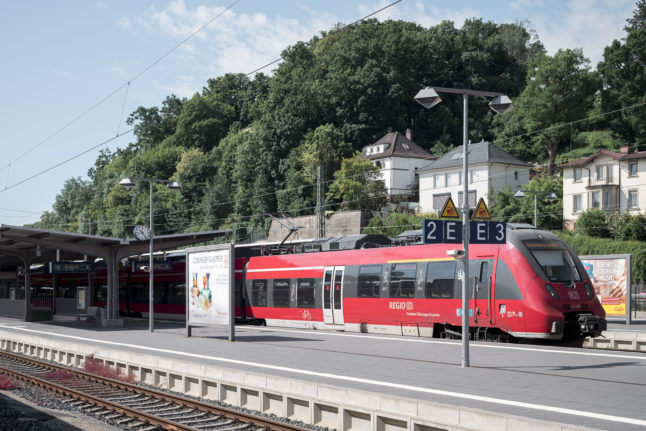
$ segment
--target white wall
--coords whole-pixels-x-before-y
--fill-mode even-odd
[[[477,165],[469,166],[469,170],[475,173],[469,175],[469,190],[476,190],[476,201],[482,197],[489,206],[488,196],[489,185],[493,185],[494,191],[510,186],[513,193],[529,182],[529,168],[516,166],[491,164],[492,165]],[[462,173],[461,167],[438,171],[429,171],[420,173],[420,212],[441,211],[441,207],[435,208],[433,204],[433,195],[449,193],[455,204],[459,206],[459,195],[464,188],[461,182],[450,183],[447,187],[445,180],[448,176],[449,181],[457,175]],[[437,174],[439,180],[434,183],[434,178]],[[515,172],[518,172],[518,179],[515,179]],[[472,183],[471,175],[474,175]]]
[[[375,165],[377,161],[381,163],[381,175],[387,190],[390,195],[402,194],[406,194],[410,193],[410,189],[414,182],[416,170],[417,169],[428,164],[429,160],[414,158],[391,157],[372,161]]]

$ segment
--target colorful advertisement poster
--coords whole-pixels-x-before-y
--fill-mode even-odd
[[[187,294],[188,302],[187,307],[188,313],[187,317],[188,323],[197,324],[229,324],[231,319],[230,288],[233,275],[230,270],[231,258],[230,249],[224,249],[194,252],[189,252],[187,256]]]
[[[594,286],[595,292],[606,312],[607,316],[626,316],[626,305],[629,289],[629,284],[630,256],[625,255],[621,255],[616,257],[610,256],[580,256],[581,261],[589,276]]]

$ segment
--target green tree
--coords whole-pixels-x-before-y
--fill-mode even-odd
[[[380,178],[381,177],[380,170],[369,161],[361,159],[360,155],[358,152],[354,157],[342,160],[341,168],[334,174],[334,180],[331,184],[326,197],[329,203],[340,202],[343,208],[353,210],[364,209],[379,210],[385,203],[387,198],[387,194],[384,183]]]
[[[174,95],[169,95],[162,103],[162,108],[155,107],[147,108],[140,106],[128,116],[126,124],[134,126],[134,133],[137,139],[137,143],[141,148],[149,149],[161,143],[167,137],[173,134],[175,131],[177,120],[181,112],[185,99],[181,99]]]
[[[646,111],[643,106],[646,100],[646,0],[639,0],[636,4],[633,16],[627,20],[628,24],[624,29],[627,33],[623,41],[615,40],[604,49],[604,58],[597,66],[603,85],[601,93],[601,106],[604,113],[639,105],[635,108],[623,110],[620,114],[613,116],[609,125],[625,142],[635,143],[641,146],[646,145]]]
[[[613,214],[609,219],[609,225],[613,238],[620,241],[639,241],[646,242],[646,215],[639,214],[637,215],[632,215],[628,212]]]
[[[557,176],[535,176],[523,189],[528,191],[522,199],[516,198],[509,187],[490,193],[489,198],[489,209],[493,219],[505,222],[534,224],[534,195],[533,191],[537,192],[536,196],[537,212],[537,223],[539,228],[550,230],[560,230],[562,226],[562,179]],[[546,198],[548,193],[553,193],[557,196],[556,200],[551,201]]]
[[[530,65],[527,77],[527,86],[514,102],[515,108],[505,116],[499,116],[497,123],[504,127],[497,134],[502,148],[526,160],[547,160],[549,175],[554,174],[556,157],[569,142],[571,128],[562,126],[585,117],[587,112],[592,109],[595,92],[599,89],[598,81],[588,65],[589,61],[583,55],[581,49],[558,50],[554,57],[544,54],[538,54]]]
[[[606,238],[610,236],[610,232],[606,215],[603,210],[593,208],[582,212],[579,216],[576,223],[576,232],[584,235],[601,238]]]

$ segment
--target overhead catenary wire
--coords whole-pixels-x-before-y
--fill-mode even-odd
[[[200,27],[163,54],[153,62],[137,73],[125,83],[121,85],[107,95],[62,126],[30,148],[22,153],[6,165],[0,167],[2,169],[10,166],[35,150],[55,136],[82,118],[116,94],[125,88],[128,89],[133,81],[134,81],[160,62],[177,49],[204,29],[223,14],[237,4],[241,0],[235,0],[229,5]],[[26,182],[26,179],[17,184],[14,184],[11,188],[16,185]],[[117,130],[117,136],[123,136]],[[124,99],[124,108],[125,106],[125,97]],[[28,179],[35,178],[33,176]],[[74,157],[68,160],[76,158]]]

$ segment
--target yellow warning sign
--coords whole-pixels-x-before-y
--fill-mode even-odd
[[[440,218],[442,218],[459,219],[460,217],[459,213],[454,204],[450,196],[449,196],[444,205],[442,210],[440,214]]]
[[[481,197],[479,200],[475,210],[472,217],[473,220],[491,220],[491,216],[489,211],[485,203],[483,198]]]

